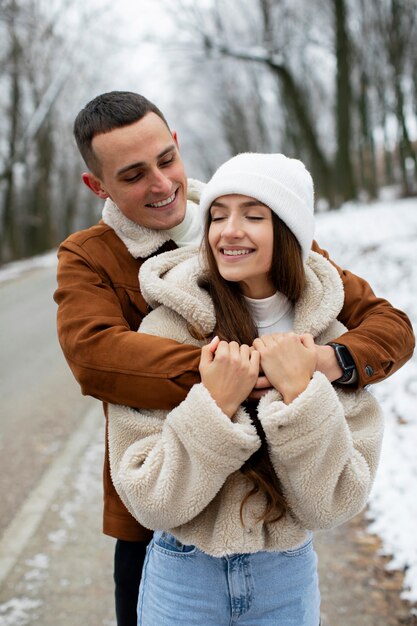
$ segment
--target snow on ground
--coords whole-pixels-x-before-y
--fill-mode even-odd
[[[330,252],[332,258],[342,266],[360,275],[369,281],[377,295],[387,298],[392,304],[406,312],[417,329],[417,198],[403,200],[386,200],[368,205],[358,204],[345,205],[341,210],[317,214],[316,237],[320,245]],[[370,531],[381,536],[384,554],[392,556],[390,567],[405,570],[404,598],[417,603],[417,534],[415,530],[417,519],[417,500],[415,493],[417,478],[417,456],[416,452],[417,430],[417,359],[415,355],[400,371],[386,381],[372,387],[372,391],[382,404],[386,418],[386,428],[381,461],[374,488],[371,495],[368,513]],[[53,265],[56,261],[55,251],[32,259],[14,263],[0,269],[0,281],[17,277],[20,273],[35,268]]]
[[[417,535],[415,531],[417,520],[417,499],[415,495],[417,476],[417,358],[415,354],[402,369],[387,380],[372,387],[373,392],[382,404],[386,420],[386,426],[381,461],[368,509],[369,530],[379,535],[382,540],[384,554],[391,556],[390,568],[405,569],[403,598],[417,603]],[[357,205],[345,206],[339,211],[317,215],[316,237],[322,247],[329,250],[333,259],[342,266],[366,278],[378,295],[386,298],[395,306],[406,312],[417,330],[417,198],[404,200],[379,202],[369,205]]]
[[[40,268],[51,267],[56,265],[57,259],[55,250],[30,258],[12,262],[0,268],[0,283],[9,280],[16,278],[24,272]]]

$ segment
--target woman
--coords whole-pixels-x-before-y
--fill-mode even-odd
[[[138,608],[138,623],[142,626],[203,625],[318,626],[320,619],[317,564],[310,531],[339,525],[363,509],[376,472],[382,436],[382,417],[375,399],[366,391],[349,392],[334,388],[316,368],[315,342],[326,343],[343,330],[336,318],[343,304],[343,288],[339,275],[326,259],[310,251],[314,228],[312,179],[302,163],[282,155],[240,154],[222,165],[205,187],[200,203],[205,219],[205,235],[201,255],[194,249],[175,250],[146,261],[140,274],[143,295],[154,309],[142,323],[140,331],[203,346],[200,365],[201,383],[192,388],[184,402],[172,411],[139,411],[113,405],[109,411],[109,447],[113,481],[126,506],[143,525],[155,530],[145,563]],[[274,388],[257,405],[247,400],[261,368]]]

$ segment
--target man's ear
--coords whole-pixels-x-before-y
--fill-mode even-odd
[[[109,195],[103,187],[101,182],[95,175],[90,172],[84,172],[82,175],[82,179],[85,185],[96,195],[102,199],[105,199],[109,197]]]
[[[172,136],[177,147],[179,150],[179,145],[177,133],[176,131],[171,131]]]

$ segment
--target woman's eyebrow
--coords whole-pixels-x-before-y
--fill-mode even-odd
[[[258,206],[268,208],[265,204],[260,201],[254,199],[252,200],[244,201],[241,203],[239,203],[239,207],[248,208],[249,208],[253,206]],[[214,207],[227,208],[227,205],[217,200],[215,200],[212,204],[211,206]]]

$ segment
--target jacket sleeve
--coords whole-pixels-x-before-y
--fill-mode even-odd
[[[345,294],[344,306],[337,318],[350,330],[339,337],[335,337],[332,341],[345,345],[349,350],[356,364],[358,375],[357,386],[362,388],[371,383],[379,382],[392,374],[405,364],[412,356],[415,344],[415,339],[411,323],[406,314],[392,306],[387,300],[376,297],[370,286],[365,280],[350,272],[342,269],[331,260],[327,252],[319,247],[317,243],[313,241],[312,249],[329,259],[339,273],[343,282]]]
[[[171,529],[192,520],[211,502],[229,475],[239,469],[244,463],[260,446],[260,440],[248,416],[240,408],[233,422],[221,411],[203,384],[193,386],[184,402],[166,416],[164,412],[138,412],[126,407],[109,405],[109,449],[112,480],[122,500],[136,519],[146,527],[153,529]]]
[[[194,346],[180,344],[174,341],[135,332],[140,321],[134,294],[130,294],[106,277],[83,247],[68,239],[59,249],[58,288],[54,295],[58,308],[57,324],[59,341],[68,363],[84,395],[90,395],[101,400],[136,407],[171,409],[184,399],[192,385],[200,381],[198,370],[200,350]],[[112,251],[109,246],[102,254],[114,254],[113,264],[118,264],[117,251]],[[126,318],[133,309],[136,315],[135,321]],[[138,271],[135,265],[135,279]],[[126,300],[124,312],[122,304]],[[146,305],[142,299],[145,313]]]
[[[259,417],[267,438],[271,461],[280,480],[291,511],[303,525],[311,530],[329,528],[342,523],[362,510],[366,503],[375,475],[379,459],[383,432],[383,417],[378,404],[372,395],[365,391],[352,392],[336,391],[323,374],[316,372],[305,391],[288,405],[284,404],[277,392],[272,391],[259,402]]]

